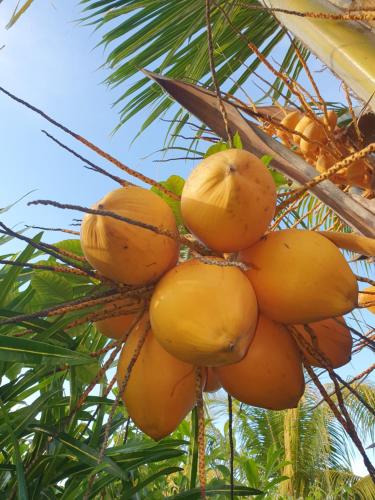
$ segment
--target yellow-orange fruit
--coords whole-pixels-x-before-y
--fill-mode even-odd
[[[124,310],[123,314],[111,317],[94,322],[96,327],[104,336],[115,339],[123,338],[131,327],[134,324],[139,313],[140,303],[133,301],[129,301],[127,298],[122,300],[118,300],[109,305],[105,305],[106,309],[112,309],[114,312]]]
[[[206,369],[206,382],[204,388],[204,392],[215,392],[221,388],[222,386],[220,381],[216,373],[213,368],[209,367],[207,368]]]
[[[270,320],[260,314],[255,336],[246,355],[239,363],[214,369],[227,392],[240,401],[251,405],[274,410],[279,410],[296,407],[304,391],[304,381],[301,356],[300,352],[294,340],[285,327]]]
[[[147,284],[156,280],[177,262],[179,251],[179,246],[176,240],[167,236],[158,234],[150,230],[106,216],[86,214],[83,220],[81,228],[81,240],[82,248],[86,258],[91,265],[106,277],[119,282],[130,284]],[[177,235],[176,223],[172,210],[161,198],[151,191],[135,186],[127,186],[110,192],[92,208],[110,211],[127,218],[154,226]]]
[[[331,318],[308,325],[307,330],[304,325],[295,325],[296,328],[310,346],[313,346],[312,338],[309,332],[310,328],[316,338],[318,349],[323,355],[329,361],[333,368],[337,368],[344,365],[349,362],[351,358],[352,342],[352,338],[349,330],[343,318]],[[314,366],[321,367],[325,367],[325,363],[316,356],[312,355],[307,348],[300,343],[300,348],[309,363]]]
[[[316,122],[312,122],[304,129],[303,134],[307,139],[301,138],[300,143],[300,147],[302,154],[310,157],[316,154],[319,148],[318,142],[324,144],[327,142],[328,138],[323,125]],[[316,140],[317,142],[311,142]]]
[[[319,231],[319,234],[327,238],[335,244],[339,248],[347,250],[367,256],[371,257],[375,257],[375,238],[371,238],[354,233],[344,233],[332,231]]]
[[[332,131],[334,130],[337,124],[337,120],[338,118],[336,112],[332,110],[328,110],[327,113],[327,118],[325,117],[323,117],[323,121],[326,125],[328,121],[328,123]]]
[[[301,119],[302,115],[300,111],[294,111],[289,113],[281,120],[280,124],[291,130],[294,130]],[[284,143],[289,145],[291,142],[291,133],[289,133],[283,130],[278,130],[277,135]]]
[[[153,331],[157,339],[166,350],[181,360],[200,366],[216,366],[236,362],[243,357],[254,333],[257,319],[257,304],[254,290],[244,274],[238,268],[204,263],[197,260],[189,260],[169,271],[158,283],[152,297],[150,307],[150,319]]]
[[[181,210],[184,221],[188,228],[202,241],[212,249],[219,252],[233,252],[245,248],[255,242],[263,235],[274,215],[276,200],[276,188],[272,177],[265,165],[255,156],[245,150],[231,149],[211,155],[195,167],[185,183],[181,199]]]
[[[153,334],[149,331],[139,355],[134,365],[122,397],[129,415],[139,429],[156,441],[172,433],[193,407],[195,403],[195,376],[194,367],[175,358],[165,351],[156,340]],[[128,341],[122,350],[117,369],[117,380],[120,388],[126,375],[128,367],[143,332],[142,328],[138,328],[131,333]]]
[[[250,266],[246,273],[254,288],[257,298],[260,311],[269,318],[282,323],[308,323],[332,317],[340,316],[352,310],[356,306],[358,291],[357,282],[355,277],[340,251],[330,240],[315,232],[289,229],[269,233],[260,241],[248,249],[240,253],[239,259]]]
[[[324,152],[324,153],[320,154],[317,159],[315,165],[318,172],[323,173],[327,171],[331,167],[340,160],[334,157],[332,154]],[[340,170],[334,175],[330,177],[331,181],[337,184],[346,184],[347,179],[345,170]]]
[[[301,119],[300,119],[295,127],[295,131],[304,134],[305,129],[311,124],[314,123],[314,120],[308,116],[304,115],[303,114]],[[297,145],[299,145],[301,140],[301,136],[295,134],[294,136],[293,134],[293,142]]]
[[[340,170],[334,175],[330,177],[331,181],[337,184],[347,184],[353,186],[361,187],[366,189],[370,187],[370,172],[365,160],[358,160],[346,168]],[[322,153],[318,158],[316,162],[316,167],[319,172],[323,173],[340,160],[335,158],[332,154]],[[343,151],[343,158],[350,155],[351,153],[347,151]]]
[[[371,286],[366,288],[361,292],[365,292],[366,293],[359,293],[359,305],[364,306],[366,306],[369,311],[375,314],[375,286]]]

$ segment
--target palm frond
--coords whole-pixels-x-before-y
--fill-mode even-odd
[[[111,72],[106,81],[109,86],[127,88],[116,101],[120,107],[120,126],[147,106],[153,108],[143,126],[142,130],[172,107],[173,103],[156,84],[138,74],[139,67],[144,67],[171,77],[201,83],[208,86],[212,86],[207,50],[204,9],[204,3],[199,0],[185,0],[171,1],[152,0],[146,3],[135,0],[101,1],[83,0],[84,13],[83,22],[95,25],[97,29],[103,30],[102,43],[109,51],[106,63]],[[227,2],[219,2],[231,20],[231,26],[226,22],[220,9],[213,4],[212,13],[215,64],[217,68],[217,78],[220,85],[230,93],[235,93],[240,85],[244,84],[259,66],[260,60],[252,54],[246,42],[246,38],[260,48],[265,57],[284,39],[285,33],[272,16],[262,9],[249,12],[240,6],[240,2],[234,1],[228,6]],[[291,44],[287,44],[280,64],[282,68],[297,77],[302,67]],[[272,86],[272,99],[280,97],[284,84],[278,78]],[[251,0],[249,4],[256,6],[258,2]],[[308,58],[308,51],[303,52],[304,57]],[[185,114],[183,121],[188,120]]]

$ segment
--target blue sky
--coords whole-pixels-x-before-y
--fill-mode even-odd
[[[6,45],[0,52],[0,85],[42,109],[62,123],[86,137],[130,166],[154,178],[163,179],[175,172],[185,177],[192,164],[178,163],[153,163],[152,158],[141,159],[162,147],[165,136],[166,125],[159,121],[146,131],[134,144],[129,145],[150,110],[147,109],[127,123],[112,137],[111,132],[118,123],[117,109],[111,105],[121,90],[111,90],[101,83],[106,76],[106,69],[100,68],[106,56],[102,47],[94,49],[100,38],[100,34],[73,21],[81,16],[76,0],[65,0],[61,2],[36,2],[25,16],[8,32],[4,28],[15,2],[8,1],[0,5],[0,46]],[[30,111],[0,93],[0,174],[0,207],[6,206],[32,189],[38,189],[27,199],[44,198],[90,206],[117,185],[108,179],[84,169],[81,163],[47,139],[40,131],[43,127],[102,167],[106,165],[102,160]],[[80,217],[78,213],[63,211],[48,207],[28,207],[24,200],[6,214],[5,221],[8,225],[34,224],[44,226],[67,227],[73,217]],[[373,355],[368,351],[361,354],[339,372],[344,376],[354,375],[373,363]],[[319,76],[325,98],[336,101],[339,91],[339,83],[325,72]],[[363,474],[364,470],[359,459],[355,464],[355,470]],[[256,87],[248,89],[252,96],[257,95]],[[55,233],[45,238],[53,241],[57,239]],[[370,315],[366,315],[367,321],[371,321]],[[114,167],[112,172],[120,174]]]

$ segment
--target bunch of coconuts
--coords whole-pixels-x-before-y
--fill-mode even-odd
[[[285,145],[292,148],[295,152],[303,156],[306,161],[315,166],[319,173],[324,173],[337,162],[354,153],[353,147],[337,125],[337,115],[333,110],[328,111],[326,117],[319,117],[312,115],[308,115],[297,110],[287,113],[279,123],[289,130],[297,132],[303,136],[281,129],[276,130],[272,126],[265,130],[270,134],[278,136]],[[361,159],[353,162],[350,166],[339,171],[329,179],[336,184],[346,186],[352,186],[364,189],[373,190],[372,181],[373,177],[372,168],[366,159]]]
[[[196,403],[195,367],[201,367],[204,390],[212,391],[222,387],[235,398],[250,405],[277,410],[295,407],[304,392],[303,355],[313,366],[322,366],[322,359],[335,368],[350,361],[352,342],[351,335],[342,316],[357,306],[358,294],[357,281],[341,252],[329,239],[313,231],[290,229],[266,232],[275,212],[276,191],[273,179],[265,165],[255,156],[244,150],[230,149],[210,156],[197,165],[186,181],[181,198],[181,210],[184,222],[193,235],[211,250],[214,258],[192,258],[179,262],[179,239],[174,214],[166,202],[156,194],[146,189],[130,185],[109,193],[93,207],[113,212],[146,225],[141,227],[106,216],[86,214],[82,223],[81,240],[83,251],[89,263],[107,278],[128,285],[155,284],[148,310],[132,330],[123,347],[116,371],[120,388],[142,336],[147,334],[122,396],[129,415],[139,428],[154,439],[160,439],[173,431]],[[139,316],[139,303],[123,298],[112,307],[124,307],[125,314],[97,322],[96,327],[107,337],[121,338]],[[305,339],[297,346],[290,327]],[[232,264],[235,260],[246,265],[245,270]],[[314,357],[313,342],[321,355]],[[159,233],[150,230],[147,225],[158,228]]]

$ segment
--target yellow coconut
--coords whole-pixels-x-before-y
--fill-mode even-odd
[[[86,258],[92,266],[105,276],[115,281],[130,284],[147,284],[155,281],[176,263],[179,251],[179,246],[175,239],[107,216],[86,214],[83,220],[81,230],[81,240],[82,248]],[[127,218],[151,225],[174,234],[178,234],[172,210],[161,198],[151,191],[135,186],[127,186],[110,192],[92,208],[110,211]]]
[[[257,298],[260,311],[271,319],[284,323],[308,323],[332,317],[340,316],[350,311],[356,306],[358,291],[357,282],[355,277],[340,251],[331,241],[316,232],[290,229],[271,232],[255,245],[240,253],[239,258],[250,266],[246,273],[254,288]]]
[[[271,175],[263,163],[255,156],[245,150],[231,149],[211,155],[200,163],[192,172],[185,183],[181,200],[181,208],[184,221],[188,228],[201,240],[212,249],[219,252],[233,252],[247,247],[255,242],[263,235],[274,215],[276,196],[275,184]]]
[[[359,294],[359,305],[364,306],[371,312],[375,314],[375,286],[371,286],[366,288],[361,292]]]
[[[116,300],[111,304],[106,305],[105,308],[113,311],[114,314],[124,311],[122,315],[118,314],[114,316],[95,322],[96,327],[104,336],[115,339],[120,339],[124,337],[135,322],[139,313],[141,306],[139,302],[131,301],[128,299]]]
[[[328,123],[331,130],[333,131],[335,128],[337,124],[337,121],[338,117],[335,111],[331,110],[328,110],[327,113],[327,119],[326,117],[322,117],[323,122],[327,125],[327,123]]]
[[[360,160],[351,164],[349,167],[339,170],[338,173],[330,177],[331,181],[337,184],[345,184],[365,188],[369,188],[370,184],[369,166],[367,164],[365,160]],[[319,172],[323,173],[336,163],[342,160],[337,159],[331,154],[324,152],[318,158],[316,162],[316,167]],[[351,155],[348,151],[344,151],[343,157]]]
[[[122,397],[129,415],[140,430],[157,441],[173,432],[193,407],[195,403],[195,374],[194,367],[175,358],[165,351],[156,340],[153,334],[149,330],[144,344],[134,365]],[[127,343],[122,350],[117,369],[117,380],[120,388],[126,375],[128,367],[143,331],[141,327],[132,332]]]
[[[295,131],[304,134],[305,129],[311,124],[315,121],[310,117],[306,115],[302,115],[302,118],[300,119],[295,127]],[[296,134],[294,135],[293,136],[293,140],[294,144],[299,145],[302,138],[298,135]]]
[[[328,140],[328,138],[325,130],[323,124],[312,122],[304,129],[303,134],[307,139],[301,138],[300,143],[300,148],[303,155],[310,157],[315,155],[319,149],[319,144],[325,144]]]
[[[156,338],[167,351],[181,360],[200,366],[216,366],[236,362],[243,357],[254,334],[257,318],[257,304],[253,288],[243,273],[238,268],[203,263],[197,260],[189,260],[169,271],[158,283],[152,297],[150,307],[150,321]]]
[[[255,406],[275,410],[279,410],[296,407],[304,391],[304,381],[301,354],[292,337],[285,327],[270,320],[260,314],[255,336],[246,355],[239,363],[214,369],[224,388],[230,394],[241,402]]]
[[[215,392],[219,390],[222,386],[217,374],[216,373],[213,368],[209,367],[207,368],[206,369],[206,382],[204,388],[204,392]]]
[[[301,120],[302,116],[301,112],[297,110],[289,113],[281,120],[280,124],[284,126],[288,129],[293,130],[295,129],[299,121]],[[277,136],[287,145],[291,144],[292,134],[291,132],[287,132],[283,130],[277,130]]]
[[[306,326],[302,325],[295,325],[298,332],[309,345],[313,347],[312,337],[309,332],[311,331],[315,337],[317,342],[318,354],[314,355],[301,343],[299,344],[302,351],[307,360],[311,365],[319,367],[325,367],[325,364],[319,356],[321,353],[329,362],[334,369],[344,365],[349,362],[351,358],[352,342],[352,338],[349,330],[343,318],[332,318],[310,324]]]

